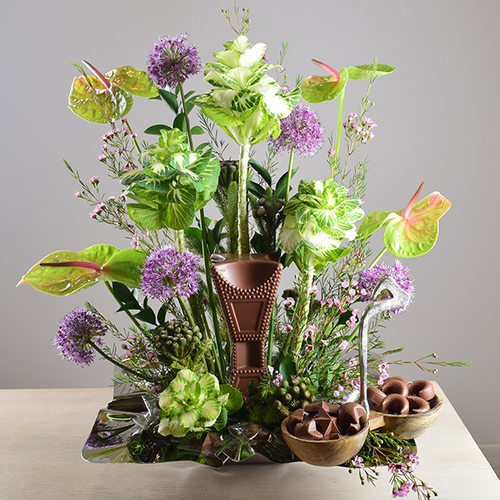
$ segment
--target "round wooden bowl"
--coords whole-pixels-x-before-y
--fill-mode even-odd
[[[369,424],[370,430],[378,429],[384,432],[392,432],[394,436],[403,439],[413,439],[419,437],[424,433],[433,425],[441,410],[443,401],[442,397],[436,394],[430,402],[431,409],[424,413],[419,414],[399,415],[387,414],[374,411],[370,411]]]
[[[307,440],[299,438],[291,434],[287,429],[287,425],[289,418],[288,416],[281,424],[283,436],[287,445],[294,454],[303,461],[312,465],[321,466],[333,466],[340,465],[348,461],[355,456],[362,447],[366,439],[369,429],[369,425],[364,416],[362,417],[364,426],[361,431],[351,436],[346,436],[339,439],[319,441]]]

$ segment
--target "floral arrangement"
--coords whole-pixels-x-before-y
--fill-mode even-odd
[[[450,202],[437,191],[418,201],[422,185],[403,210],[363,212],[362,206],[367,187],[367,160],[356,161],[356,151],[374,138],[375,123],[367,114],[373,104],[368,98],[374,81],[395,71],[393,67],[376,62],[337,70],[313,60],[327,75],[309,77],[290,87],[281,65],[288,46],[284,44],[279,64],[268,63],[265,43],[251,43],[247,36],[249,22],[247,9],[240,20],[236,9],[236,22],[224,11],[237,36],[203,66],[195,47],[188,43],[187,34],[159,39],[150,52],[146,72],[125,65],[103,74],[89,63],[75,65],[81,74],[73,80],[68,107],[82,119],[111,127],[101,138],[102,150],[97,159],[122,186],[121,196],[105,196],[95,175],[88,182],[65,160],[65,165],[80,187],[75,196],[91,204],[91,218],[124,231],[131,245],[123,250],[101,243],[79,251],[58,251],[42,258],[21,280],[44,293],[63,297],[103,281],[132,325],[123,332],[89,303],[63,317],[54,341],[63,358],[88,366],[98,354],[116,365],[115,384],[129,389],[130,399],[118,398],[100,415],[86,444],[87,459],[144,462],[188,459],[219,466],[226,459],[242,460],[258,452],[279,463],[296,459],[280,438],[279,423],[293,412],[317,400],[340,404],[357,400],[361,383],[357,343],[361,304],[379,299],[374,293],[379,280],[390,275],[411,298],[414,293],[412,278],[400,259],[427,254],[438,238],[438,219],[450,208]],[[272,255],[296,279],[274,302],[266,334],[264,375],[240,390],[230,385],[231,340],[210,272],[212,255],[244,255],[252,253]],[[370,431],[364,447],[345,465],[365,482],[375,482],[377,466],[386,465],[392,473],[392,496],[405,496],[412,489],[422,499],[436,492],[413,474],[418,462],[413,443],[379,431]],[[378,332],[380,325],[403,308],[382,314],[369,329],[369,382],[380,385],[390,376],[388,356],[403,349],[387,349]],[[148,127],[141,143],[128,118],[136,96],[155,100],[166,106],[172,122]],[[325,140],[329,140],[326,179],[299,182],[295,194],[291,186],[298,169],[294,157],[319,154]],[[306,103],[329,103],[338,101],[338,126],[328,139],[318,114]],[[358,111],[343,118],[343,98],[354,81],[367,81],[367,90]],[[206,87],[200,94],[185,89],[186,81],[204,68]],[[371,259],[370,235],[380,228],[384,231],[384,248]],[[226,159],[224,133],[241,151],[237,160]],[[221,214],[212,220],[203,212],[211,203]],[[267,144],[262,160],[256,160],[255,144]],[[386,251],[398,259],[393,263],[380,262]],[[111,332],[117,344],[109,347],[102,338]],[[283,155],[287,155],[286,168],[281,167]]]

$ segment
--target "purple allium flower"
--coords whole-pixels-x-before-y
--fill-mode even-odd
[[[376,299],[372,295],[373,290],[379,281],[384,277],[389,276],[393,277],[402,289],[409,293],[410,297],[410,303],[413,298],[415,291],[413,284],[413,279],[409,274],[409,268],[403,268],[402,262],[397,258],[394,265],[390,266],[383,263],[375,265],[372,269],[366,269],[360,272],[358,287],[361,297],[361,301],[370,301]],[[405,311],[402,309],[396,309],[389,311],[393,314],[399,314]]]
[[[53,340],[54,344],[59,350],[61,355],[64,359],[71,360],[78,364],[85,365],[89,365],[94,359],[94,348],[88,343],[90,341],[99,346],[103,345],[102,337],[106,334],[107,330],[103,320],[97,314],[86,308],[77,308],[65,316],[61,321],[58,331]]]
[[[312,110],[302,104],[298,104],[286,118],[280,119],[281,133],[276,139],[268,138],[274,150],[280,153],[288,151],[293,147],[295,152],[304,156],[313,156],[322,146],[324,135],[324,130],[320,122],[318,115]]]
[[[167,87],[174,88],[178,83],[182,83],[190,76],[197,74],[201,68],[201,62],[197,50],[194,46],[186,44],[187,34],[183,34],[172,38],[167,37],[161,38],[159,42],[154,45],[149,55],[148,63],[148,76],[158,87],[163,88]]]
[[[146,257],[142,271],[141,289],[145,296],[158,299],[166,299],[175,296],[181,296],[188,297],[197,292],[199,285],[198,274],[198,259],[193,253],[189,252],[181,253],[170,247],[164,247],[153,252]]]

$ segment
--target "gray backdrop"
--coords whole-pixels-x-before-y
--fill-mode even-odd
[[[270,62],[277,60],[282,40],[291,42],[285,66],[290,78],[319,72],[309,60],[314,57],[338,68],[374,61],[396,66],[398,71],[377,81],[371,96],[376,105],[369,114],[378,124],[375,138],[360,151],[370,157],[370,188],[364,204],[365,211],[402,209],[422,180],[426,181],[423,195],[438,190],[454,203],[443,219],[438,244],[428,255],[405,262],[414,276],[418,295],[407,313],[394,318],[383,333],[390,347],[405,345],[404,359],[412,360],[436,351],[442,360],[471,361],[473,368],[444,368],[430,378],[439,381],[478,443],[500,443],[497,362],[500,339],[496,322],[499,274],[496,256],[499,240],[496,214],[499,174],[496,146],[499,132],[498,85],[500,74],[498,60],[500,3],[495,1],[427,0],[416,2],[398,0],[318,1],[249,0],[241,6],[251,8],[251,42],[267,42]],[[86,58],[104,72],[127,63],[143,70],[148,52],[158,37],[188,32],[205,62],[233,35],[219,9],[231,6],[231,1],[172,1],[88,0],[82,3],[63,0],[4,2],[0,33],[2,50],[2,171],[1,186],[2,220],[2,342],[0,352],[0,388],[97,387],[108,385],[112,368],[101,360],[85,370],[61,359],[50,343],[62,315],[89,300],[111,315],[115,307],[101,284],[69,298],[56,298],[40,294],[26,285],[15,289],[16,282],[38,259],[58,249],[80,250],[96,243],[110,243],[125,249],[129,244],[120,233],[90,220],[86,203],[72,196],[77,187],[60,161],[64,157],[87,179],[94,175],[106,176],[102,165],[96,161],[105,127],[84,122],[67,110],[67,95],[76,70],[69,64]],[[129,121],[137,132],[173,117],[158,103],[137,98]],[[318,156],[302,163],[302,176],[310,179],[327,177],[326,146]],[[353,81],[348,87],[344,107],[345,115],[357,109],[366,83]],[[314,106],[330,131],[336,117],[336,104]],[[390,371],[412,379],[428,377],[414,366],[394,367]],[[199,77],[187,82],[187,88],[208,89]],[[107,194],[119,194],[119,187],[111,184]],[[381,238],[375,238],[373,248],[377,254]],[[281,169],[286,169],[286,158],[282,158]]]

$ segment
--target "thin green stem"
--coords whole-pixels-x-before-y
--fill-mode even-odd
[[[184,114],[185,123],[189,141],[190,147],[191,150],[194,151],[194,145],[192,137],[190,122],[184,93],[183,89],[183,85],[179,82],[179,87],[182,103]]]
[[[119,300],[116,296],[112,287],[108,281],[105,281],[104,283],[112,295],[120,306],[121,307],[123,306],[123,302]],[[131,314],[129,310],[125,310],[124,312],[128,315],[132,322],[140,329],[142,328],[140,324],[135,317]]]
[[[291,179],[292,175],[292,171],[294,156],[294,148],[292,145],[290,152],[289,162],[288,169],[286,186],[285,197],[285,203],[288,202],[290,189]]]
[[[272,363],[273,346],[274,338],[275,316],[276,316],[276,304],[274,304],[272,311],[269,325],[268,344],[268,365],[271,365]]]
[[[138,372],[124,364],[121,363],[107,354],[100,348],[91,340],[86,340],[90,346],[94,349],[105,359],[110,362],[114,365],[132,374],[141,380],[150,380],[150,378]]]
[[[238,236],[238,255],[248,254],[250,250],[249,241],[248,215],[247,200],[247,190],[248,168],[250,144],[242,144],[240,148],[240,153],[238,179],[238,227],[239,231]]]
[[[141,153],[141,149],[139,145],[135,134],[134,134],[129,122],[128,123],[128,118],[127,120],[127,126],[129,129],[131,133],[131,137],[133,142],[136,149],[139,154]]]
[[[224,375],[222,371],[222,366],[225,366],[225,357],[222,342],[215,300],[215,294],[213,289],[213,285],[210,273],[210,266],[211,266],[208,243],[207,228],[205,223],[204,210],[200,209],[200,215],[202,230],[202,247],[204,263],[204,267],[211,315],[218,355],[216,359],[217,368],[219,372],[220,380],[224,380]]]
[[[342,131],[342,123],[343,103],[345,91],[345,87],[339,95],[338,112],[337,133],[335,151],[335,159],[333,163],[334,165],[338,163],[339,157],[340,142]],[[335,171],[333,167],[331,168],[330,178],[333,179]]]
[[[387,250],[388,249],[384,246],[382,250],[379,253],[374,260],[370,265],[368,268],[368,269],[372,269],[378,262],[385,253]]]

